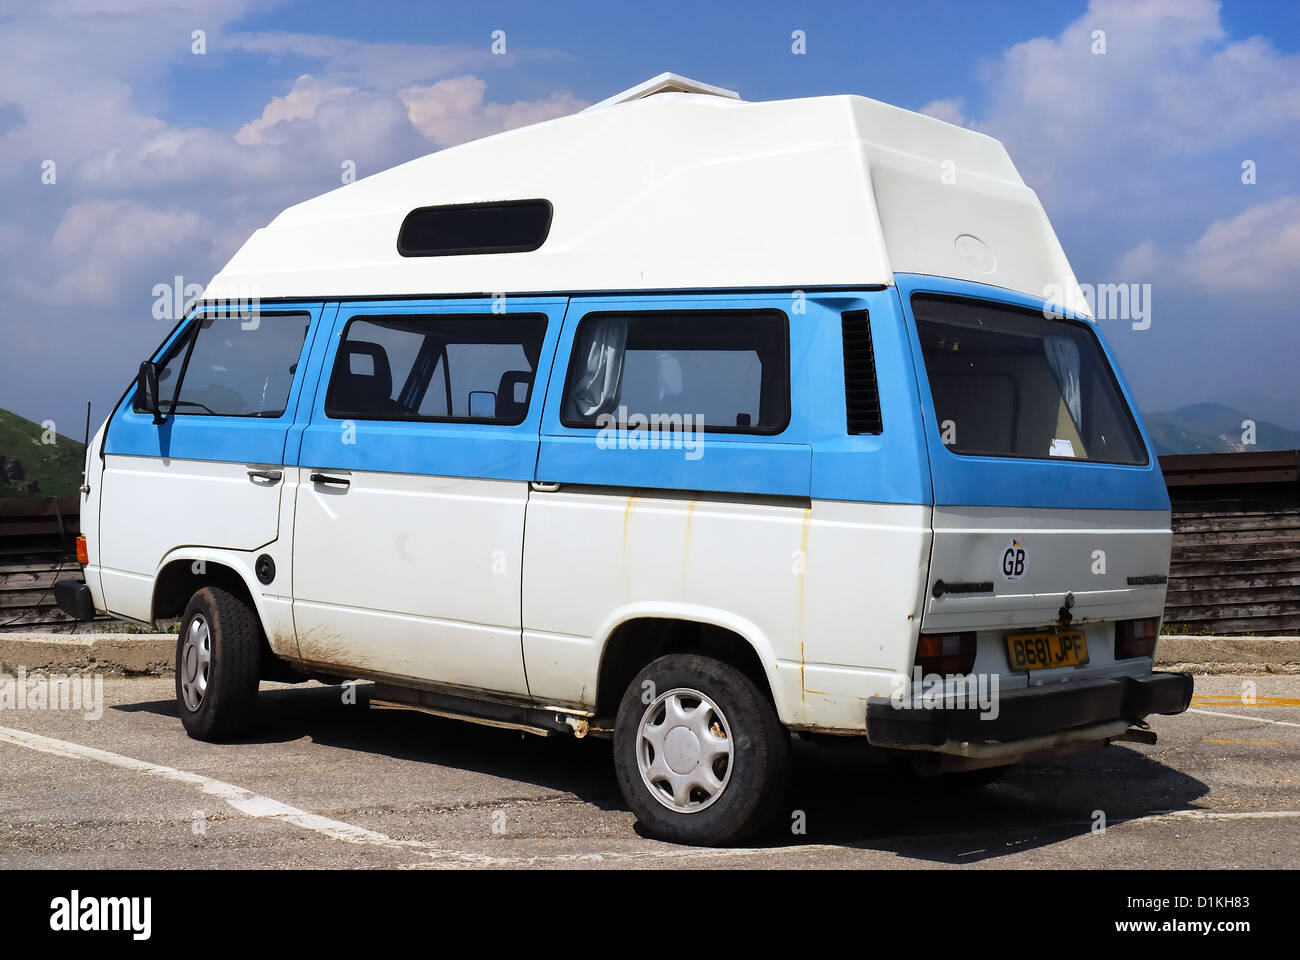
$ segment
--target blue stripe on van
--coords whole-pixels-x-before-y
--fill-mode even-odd
[[[323,416],[326,383],[343,327],[352,315],[489,312],[491,299],[388,300],[327,306],[322,320],[322,303],[277,303],[265,309],[309,311],[314,323],[293,389],[285,416],[276,421],[187,415],[158,426],[131,410],[129,395],[114,417],[105,442],[108,453],[482,478],[628,487],[787,495],[861,502],[1038,507],[1168,509],[1167,493],[1148,438],[1133,408],[1151,462],[1141,467],[1067,462],[970,457],[953,454],[924,423],[935,418],[909,302],[914,291],[966,296],[1041,309],[1043,301],[982,284],[902,274],[897,289],[858,292],[685,294],[510,298],[510,311],[545,313],[549,321],[528,416],[519,426],[421,422],[339,421]],[[599,449],[596,431],[564,427],[558,416],[576,326],[587,312],[614,310],[777,309],[788,315],[791,333],[791,419],[784,432],[774,436],[706,433],[702,455],[692,460],[686,450]],[[840,315],[849,310],[869,311],[884,430],[880,435],[847,434]],[[1117,370],[1119,386],[1132,409],[1131,391]],[[1098,334],[1108,362],[1116,364],[1110,348]]]
[[[933,293],[987,300],[1041,310],[1047,301],[984,284],[921,275],[897,274],[897,294],[907,319],[922,408],[931,426],[924,433],[929,448],[935,505],[949,506],[995,506],[1037,508],[1168,510],[1170,503],[1160,467],[1130,390],[1097,323],[1092,326],[1138,427],[1150,462],[1143,466],[1102,464],[1081,462],[983,457],[955,454],[939,440],[932,398],[909,300],[916,293]]]

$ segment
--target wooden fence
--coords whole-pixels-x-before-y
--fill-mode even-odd
[[[79,497],[0,499],[0,632],[44,631],[71,632],[78,624],[59,610],[54,600],[52,586],[55,580],[80,578],[80,569],[75,558],[75,538],[79,531]]]
[[[1170,580],[1165,613],[1166,624],[1195,633],[1236,634],[1275,634],[1300,632],[1300,451],[1279,451],[1221,454],[1166,456],[1160,458],[1173,508],[1173,543]]]

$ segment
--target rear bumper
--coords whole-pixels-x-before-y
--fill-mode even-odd
[[[867,739],[873,746],[941,750],[953,743],[1009,743],[1118,722],[1136,723],[1151,714],[1175,715],[1187,709],[1193,693],[1193,677],[1186,673],[1153,673],[1141,678],[1110,678],[1079,681],[1008,691],[998,695],[996,716],[986,715],[977,708],[945,709],[941,704],[930,710],[919,704],[901,706],[889,697],[869,698],[866,713]]]
[[[84,621],[93,620],[96,612],[90,589],[85,582],[74,580],[58,580],[53,587],[54,598],[61,611],[77,620]]]

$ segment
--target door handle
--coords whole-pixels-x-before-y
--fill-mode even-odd
[[[531,481],[530,484],[530,489],[537,492],[554,492],[560,489],[560,483]]]
[[[248,470],[248,475],[249,479],[255,482],[261,480],[277,483],[282,479],[282,470]]]
[[[336,485],[346,487],[350,485],[350,480],[344,477],[334,476],[318,472],[315,472],[309,475],[309,480],[313,483],[318,483],[332,485]]]

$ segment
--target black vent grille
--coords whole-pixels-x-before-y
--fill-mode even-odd
[[[882,422],[868,310],[859,310],[842,313],[842,328],[847,425],[848,434],[878,434],[882,432]]]

